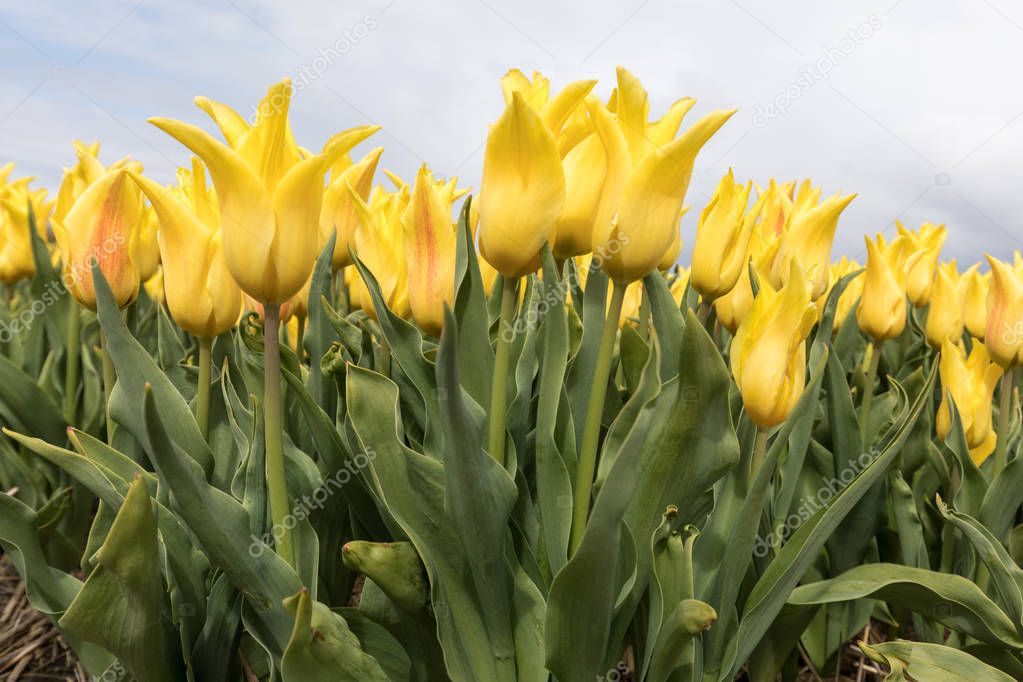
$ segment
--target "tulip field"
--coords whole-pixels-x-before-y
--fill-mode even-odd
[[[1023,461],[1019,388],[1023,363],[1023,256],[996,252],[975,265],[944,258],[945,225],[851,225],[842,213],[856,198],[803,180],[744,177],[740,167],[727,171],[709,201],[687,191],[700,150],[735,112],[701,110],[689,96],[653,113],[640,79],[622,67],[608,83],[580,80],[554,89],[543,75],[509,71],[492,95],[505,109],[488,131],[480,187],[472,190],[423,166],[413,179],[388,172],[376,125],[347,129],[308,149],[289,126],[290,81],[273,84],[249,121],[227,104],[199,96],[194,120],[149,119],[180,146],[176,179],[151,177],[134,159],[106,159],[98,143],[74,142],[60,187],[49,193],[9,164],[0,170],[0,548],[33,613],[66,644],[67,674],[44,679],[158,682],[512,681],[765,682],[776,680],[897,680],[995,682],[1023,679]],[[867,234],[859,262],[831,251],[840,226]],[[0,646],[0,678],[16,679],[33,668],[13,669]],[[26,634],[22,661],[43,660]]]

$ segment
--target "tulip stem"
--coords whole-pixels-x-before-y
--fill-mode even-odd
[[[866,442],[871,405],[874,393],[874,384],[876,380],[881,352],[881,341],[869,343],[866,350],[870,354],[864,387],[864,392],[860,408],[860,428],[861,444],[864,450],[868,449],[870,444]]]
[[[516,278],[502,277],[503,283],[501,298],[501,309],[497,335],[489,420],[489,431],[488,450],[497,462],[503,465],[506,438],[507,384],[510,365],[511,344],[514,337],[513,319],[517,309]]]
[[[277,540],[277,552],[291,567],[295,566],[291,527],[285,522],[290,513],[282,441],[282,419],[280,357],[280,306],[267,304],[264,310],[264,405],[267,485],[274,535]]]
[[[1007,446],[1009,419],[1011,408],[1012,380],[1014,375],[1010,369],[1003,373],[1000,384],[999,413],[996,428],[996,443],[992,475],[992,481],[996,479],[1006,466],[1008,450]]]
[[[603,333],[594,371],[577,465],[570,539],[570,554],[575,552],[582,540],[588,515],[592,487],[597,465],[597,453],[604,405],[613,356],[614,343],[617,333],[626,288],[625,284],[614,281],[610,305],[605,319]]]
[[[103,387],[104,387],[104,409],[108,444],[113,445],[113,424],[110,414],[110,404],[113,387],[116,381],[116,371],[110,355],[108,341],[105,333],[101,332],[100,339],[100,352],[102,359]]]
[[[300,364],[304,362],[304,351],[303,347],[305,327],[305,323],[306,321],[304,317],[299,317],[297,320],[297,327],[295,343],[296,345],[296,353]]]
[[[650,313],[650,299],[644,284],[642,291],[638,324],[638,331],[640,336],[644,341],[648,341],[649,337]]]
[[[209,337],[202,337],[198,339],[199,345],[196,414],[198,426],[204,439],[208,438],[211,372],[213,339]]]
[[[69,425],[74,425],[76,420],[77,402],[77,392],[79,380],[80,341],[81,331],[80,311],[76,303],[72,300],[69,305],[67,349],[67,357],[65,371],[65,419]]]
[[[754,479],[762,466],[765,456],[768,437],[768,430],[757,427],[756,432],[753,455],[751,462],[750,480]]]

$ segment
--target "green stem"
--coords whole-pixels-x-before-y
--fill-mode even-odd
[[[765,457],[768,435],[768,431],[757,426],[753,455],[751,462],[751,469],[750,476],[751,480],[756,476],[762,466]]]
[[[101,332],[100,338],[101,344],[101,348],[104,396],[104,405],[107,439],[108,444],[112,444],[113,434],[113,424],[110,414],[110,404],[113,387],[116,381],[116,371],[109,353],[108,342],[105,334]]]
[[[507,386],[510,363],[511,344],[514,336],[513,320],[517,307],[516,282],[514,278],[503,277],[503,285],[501,297],[501,310],[497,336],[490,408],[488,450],[495,460],[503,465],[504,461],[506,434]]]
[[[77,392],[79,380],[80,349],[81,345],[80,338],[81,324],[79,306],[73,301],[69,301],[69,307],[66,372],[65,377],[65,418],[68,424],[73,426],[76,420],[77,404]]]
[[[1007,444],[1011,406],[1012,382],[1013,375],[1011,369],[1002,375],[1000,384],[999,413],[996,428],[996,446],[994,454],[994,461],[992,475],[992,481],[996,479],[1006,466],[1008,451]]]
[[[306,319],[303,317],[299,317],[297,321],[296,344],[296,352],[300,365],[304,360],[304,355],[303,345]]]
[[[870,449],[867,442],[867,433],[870,411],[874,393],[874,384],[876,380],[881,352],[881,341],[871,341],[867,348],[870,355],[867,370],[863,397],[860,408],[860,426],[861,444],[864,450]]]
[[[197,422],[204,440],[208,438],[208,433],[212,355],[213,338],[203,336],[199,341],[199,359],[197,389]]]
[[[290,513],[290,503],[287,488],[282,442],[282,418],[280,359],[280,306],[267,304],[265,308],[264,321],[264,401],[267,486],[273,527],[273,534],[277,541],[277,553],[291,566],[295,567],[295,560],[291,530],[285,522]]]
[[[705,324],[710,314],[712,303],[702,297],[697,308],[697,318],[701,325]]]
[[[574,553],[581,542],[588,515],[593,480],[597,465],[597,453],[604,405],[613,356],[614,343],[618,330],[622,306],[626,288],[625,284],[615,281],[594,371],[577,466],[570,540],[570,553]]]

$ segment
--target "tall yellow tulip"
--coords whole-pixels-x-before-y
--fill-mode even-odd
[[[387,192],[379,187],[371,194],[369,203],[362,200],[353,187],[347,185],[349,194],[357,215],[357,224],[354,233],[354,250],[359,258],[375,277],[388,307],[399,315],[405,316],[409,313],[408,286],[408,262],[405,256],[401,218],[409,202],[409,191],[407,185],[394,192]],[[348,282],[351,305],[361,308],[375,319],[381,312],[376,310],[366,285],[358,274],[353,272]]]
[[[968,357],[958,343],[946,338],[942,344],[939,365],[939,370],[942,388],[942,400],[937,412],[935,424],[938,436],[944,440],[951,429],[950,395],[957,408],[971,457],[979,467],[995,449],[997,436],[992,427],[992,400],[994,390],[1002,374],[1002,369],[991,361],[983,344],[975,342]]]
[[[756,220],[750,229],[751,235],[748,250],[749,259],[746,265],[741,269],[735,285],[729,292],[714,301],[717,318],[733,335],[752,306],[754,298],[748,265],[750,261],[758,273],[770,273],[777,255],[780,244],[780,236],[775,230],[777,216],[777,202],[772,208],[772,193],[777,189],[773,180],[771,185],[774,189],[761,194],[756,203],[761,205],[759,218],[755,209],[746,217]]]
[[[230,272],[242,290],[261,302],[280,305],[300,290],[308,278],[318,252],[320,215],[324,175],[336,155],[346,151],[340,144],[305,158],[295,142],[288,123],[288,113],[292,91],[290,80],[286,79],[271,87],[259,107],[257,122],[238,136],[236,148],[225,146],[197,126],[165,118],[153,118],[149,121],[182,143],[203,160],[210,172],[221,208],[224,253]]]
[[[856,312],[857,320],[862,331],[877,341],[894,338],[900,335],[905,327],[907,307],[903,272],[896,260],[898,256],[898,247],[897,243],[887,244],[880,233],[875,240],[865,237],[868,254],[862,294]]]
[[[196,159],[190,174],[179,174],[179,180],[189,183],[174,192],[163,187],[149,178],[133,173],[132,177],[149,199],[159,220],[159,248],[163,265],[165,297],[171,316],[183,330],[200,338],[215,337],[231,329],[237,322],[241,309],[241,293],[228,270],[224,255],[219,212],[215,207],[216,198],[207,187],[203,166]]]
[[[934,284],[931,292],[930,301],[925,328],[925,335],[928,342],[934,349],[940,349],[947,338],[956,343],[962,335],[964,327],[963,304],[963,291],[954,261],[938,267]]]
[[[481,255],[506,278],[519,278],[537,269],[539,251],[549,236],[563,208],[565,197],[565,179],[555,139],[541,118],[516,90],[501,117],[491,128],[487,139],[479,201],[479,218],[478,237]]]
[[[35,273],[35,263],[33,258],[29,219],[29,205],[35,214],[37,235],[45,239],[45,227],[54,203],[46,201],[46,190],[28,190],[29,177],[0,187],[0,281],[10,285],[22,279],[30,277]]]
[[[408,270],[408,299],[412,315],[418,325],[433,336],[439,336],[443,327],[445,305],[453,305],[456,250],[456,237],[451,218],[451,195],[435,182],[431,172],[425,164],[419,170],[409,203],[401,217],[404,234],[404,249]]]
[[[1023,365],[1023,279],[1012,267],[1000,260],[988,255],[986,257],[992,272],[991,286],[987,302],[987,327],[984,342],[992,359],[1005,369],[1009,369]]]
[[[837,331],[846,320],[857,304],[863,292],[865,276],[862,272],[850,280],[840,296],[837,302],[833,328]],[[832,286],[843,277],[857,271],[862,270],[862,266],[857,262],[843,256],[838,263],[832,265],[830,278]],[[830,293],[818,300],[820,308]]]
[[[705,300],[711,301],[730,291],[735,285],[743,268],[747,266],[748,245],[753,231],[752,224],[759,212],[759,205],[746,214],[749,195],[752,188],[752,182],[741,185],[736,183],[731,168],[718,185],[712,198],[700,215],[692,254],[692,284],[703,296]]]
[[[604,145],[609,174],[614,181],[605,183],[603,201],[594,230],[594,251],[613,280],[625,284],[640,279],[655,269],[675,239],[679,216],[691,176],[696,156],[702,147],[735,111],[717,111],[707,115],[675,140],[660,144],[644,134],[647,129],[645,91],[635,94],[639,87],[633,76],[620,67],[616,119],[604,106],[588,101],[588,109]]]
[[[762,430],[783,422],[794,408],[805,387],[805,341],[816,321],[816,311],[812,303],[812,288],[797,264],[793,263],[785,286],[779,292],[765,277],[749,313],[739,326],[731,345],[731,368],[749,418]]]

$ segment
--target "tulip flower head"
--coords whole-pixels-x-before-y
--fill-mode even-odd
[[[408,270],[408,299],[412,315],[418,325],[432,335],[439,337],[443,326],[445,304],[453,306],[456,250],[456,236],[451,219],[452,193],[446,185],[438,185],[425,163],[420,169],[408,204],[401,217],[405,258]]]
[[[207,187],[204,166],[195,158],[191,171],[183,170],[178,172],[179,187],[172,190],[164,188],[149,178],[133,173],[133,179],[148,197],[159,220],[158,242],[163,265],[165,298],[172,317],[184,330],[200,338],[215,337],[231,329],[237,322],[241,308],[241,293],[228,269],[224,253],[220,216],[215,192]]]
[[[45,226],[53,206],[53,202],[47,201],[45,189],[29,190],[29,184],[33,178],[24,178],[7,184],[5,180],[0,180],[0,282],[10,285],[35,274],[35,264],[33,256],[29,217],[29,207],[31,207],[35,217],[37,234],[45,239]]]
[[[947,228],[943,225],[924,224],[915,232],[908,230],[897,222],[899,233],[906,241],[907,254],[919,254],[911,263],[907,260],[906,288],[909,299],[915,307],[922,307],[929,302],[941,249],[947,236]]]
[[[954,261],[938,267],[931,293],[925,329],[925,335],[928,342],[934,349],[940,349],[947,338],[956,343],[962,335],[964,327],[963,305],[964,291]]]
[[[769,281],[765,278],[748,314],[739,326],[731,346],[731,369],[741,394],[746,411],[752,421],[760,428],[769,428],[783,422],[794,408],[805,387],[805,342],[816,320],[816,312],[812,302],[812,287],[797,264],[793,264],[786,285],[780,290],[775,290]]]
[[[991,269],[991,285],[987,303],[987,327],[984,342],[991,358],[1005,370],[1023,365],[1023,278],[1010,265],[990,256],[986,256]]]
[[[774,232],[773,221],[776,217],[771,211],[769,195],[761,194],[756,203],[761,206],[759,218],[756,214],[756,204],[747,217],[756,219],[751,228],[751,235],[748,247],[748,260],[741,269],[735,285],[729,292],[715,299],[714,304],[717,318],[730,332],[734,334],[752,306],[754,297],[749,271],[750,262],[758,273],[769,273],[777,256],[780,243],[780,236]]]
[[[760,204],[756,205],[750,212],[746,213],[749,195],[752,188],[752,182],[741,185],[736,183],[731,168],[718,185],[714,195],[701,214],[697,227],[692,259],[692,286],[699,291],[707,301],[713,300],[730,291],[735,285],[743,268],[747,266],[748,245],[753,232],[752,225],[759,213]]]
[[[974,337],[982,341],[985,337],[987,324],[987,301],[991,278],[991,272],[983,273],[979,272],[980,263],[974,265],[961,277],[965,283],[963,300],[964,310],[964,320],[967,331]]]
[[[653,135],[647,121],[648,104],[646,91],[626,69],[619,68],[615,116],[605,107],[588,102],[588,109],[605,149],[610,181],[604,184],[603,208],[598,212],[594,233],[594,252],[600,255],[603,267],[613,279],[626,284],[644,277],[656,268],[675,240],[681,211],[697,154],[703,146],[735,111],[716,111],[704,117],[676,139],[664,141],[662,132]]]
[[[834,322],[834,329],[837,331],[852,312],[860,299],[863,291],[865,278],[864,273],[861,272],[850,280],[839,297],[836,307]],[[844,256],[839,262],[831,266],[830,282],[832,286],[845,276],[864,269],[859,263]],[[831,288],[829,286],[829,292],[817,301],[821,310],[830,293]]]
[[[994,390],[1002,374],[1002,369],[991,361],[984,344],[974,343],[968,358],[958,342],[946,338],[941,348],[939,370],[942,388],[942,400],[937,412],[935,424],[938,436],[944,440],[951,429],[950,396],[957,408],[971,456],[978,467],[992,453],[996,444],[996,434],[992,426],[992,401]]]
[[[865,237],[868,256],[860,302],[856,310],[857,320],[862,331],[877,341],[894,338],[900,335],[905,327],[907,307],[906,301],[904,273],[899,261],[901,245],[898,240],[889,244],[885,242],[883,236],[879,234],[875,240]]]
[[[222,144],[197,126],[169,119],[155,118],[149,121],[182,143],[203,160],[209,170],[220,203],[224,254],[230,272],[242,290],[261,302],[280,305],[299,291],[310,275],[320,244],[319,227],[325,173],[339,154],[347,152],[340,143],[319,154],[304,156],[293,138],[288,120],[288,113],[292,91],[289,79],[285,79],[271,88],[259,107],[256,123],[246,129],[236,124],[225,134],[230,146]],[[196,102],[206,110],[213,104],[201,98]]]

